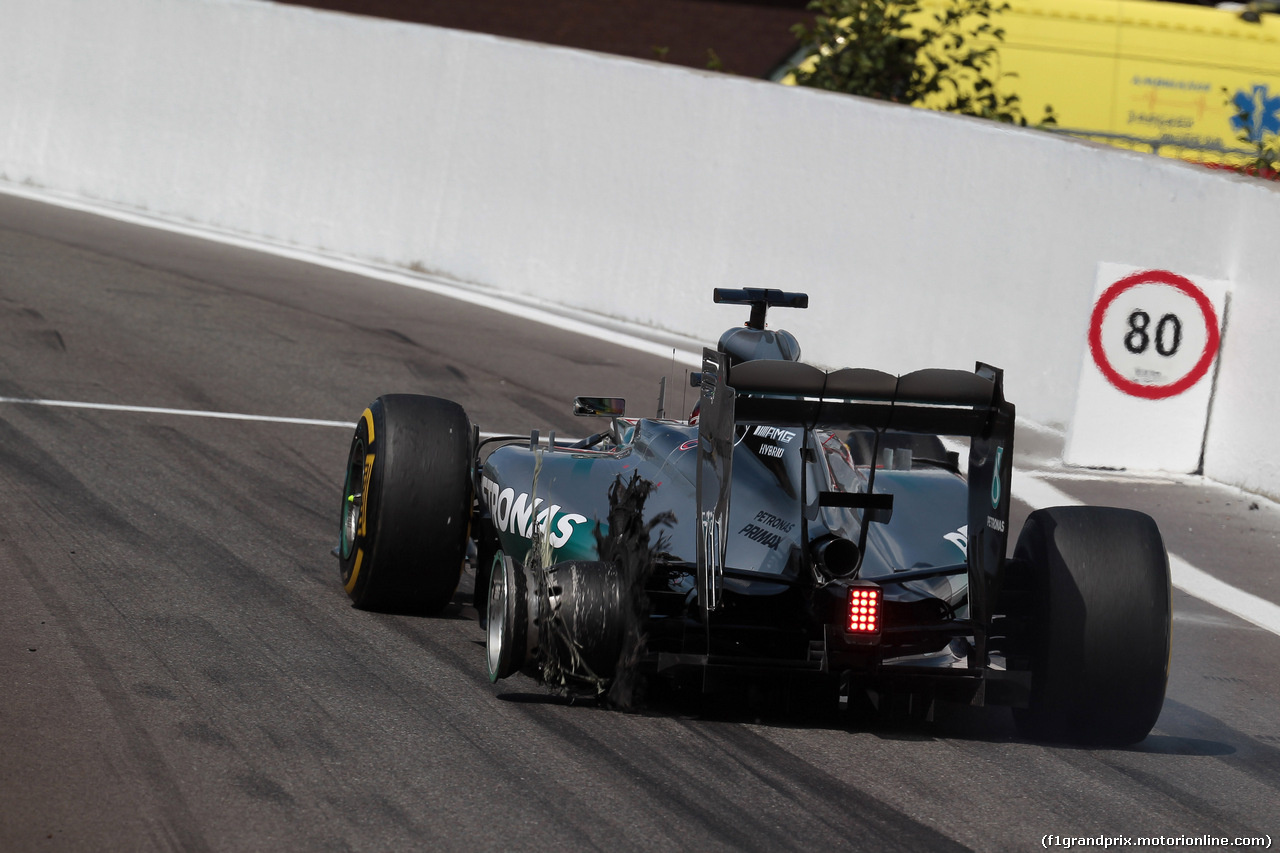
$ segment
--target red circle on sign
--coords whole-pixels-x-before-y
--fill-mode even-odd
[[[1099,299],[1092,312],[1088,337],[1091,354],[1098,368],[1115,387],[1125,393],[1147,399],[1164,399],[1181,393],[1196,384],[1207,372],[1216,354],[1220,340],[1216,313],[1208,297],[1188,279],[1168,271],[1160,270],[1146,270],[1129,275],[1110,286]],[[1126,378],[1112,366],[1102,345],[1101,334],[1102,321],[1111,303],[1126,290],[1142,284],[1161,284],[1174,287],[1195,301],[1203,316],[1207,331],[1206,342],[1200,358],[1186,376],[1173,383],[1165,385],[1144,385]]]

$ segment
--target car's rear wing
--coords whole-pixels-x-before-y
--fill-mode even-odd
[[[1003,398],[1003,371],[979,362],[974,372],[929,368],[900,376],[869,369],[847,368],[828,372],[801,362],[761,359],[730,365],[727,354],[706,348],[703,358],[699,419],[698,512],[698,595],[708,611],[718,606],[726,552],[735,432],[738,425],[764,424],[829,429],[865,428],[968,437],[970,441],[968,472],[968,565],[971,618],[980,626],[989,626],[992,603],[999,589],[1007,543],[1015,408]],[[867,494],[823,493],[800,500],[863,510],[862,548],[868,521],[887,520],[892,508],[892,495],[874,493],[874,466]],[[803,451],[806,464],[817,459],[806,432]]]

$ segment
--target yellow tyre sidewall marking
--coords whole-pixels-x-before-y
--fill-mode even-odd
[[[369,489],[375,454],[367,453],[365,459],[361,497],[360,517],[358,527],[358,536],[362,537],[366,535],[367,525],[367,509],[369,501]],[[344,588],[348,594],[352,593],[356,586],[363,560],[363,548],[357,548],[351,574]],[[373,415],[371,409],[366,408],[362,414],[362,418],[366,426],[367,432],[367,446],[372,446],[375,439],[375,432]]]
[[[349,579],[345,586],[345,590],[349,595],[353,591],[356,585],[362,563],[363,553],[363,549],[357,549],[356,555],[352,571]]]
[[[365,458],[361,500],[360,516],[358,528],[358,536],[365,537],[367,528],[367,509],[369,501],[369,492],[372,470],[376,454],[368,453]]]

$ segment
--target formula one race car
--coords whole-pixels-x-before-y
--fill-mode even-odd
[[[357,607],[431,613],[450,603],[467,558],[476,564],[475,605],[486,631],[488,675],[493,682],[519,672],[566,689],[604,694],[645,679],[678,679],[712,691],[728,677],[810,681],[829,686],[841,700],[927,707],[936,699],[1012,706],[1019,731],[1033,738],[1122,745],[1144,739],[1163,706],[1170,651],[1170,580],[1165,546],[1152,518],[1126,509],[1063,506],[1032,512],[1007,558],[1014,409],[1003,397],[1002,371],[980,363],[974,372],[930,368],[898,376],[868,369],[823,370],[801,362],[795,336],[764,328],[768,307],[807,308],[807,295],[762,289],[715,290],[715,302],[751,306],[750,319],[704,352],[697,415],[689,420],[627,418],[621,398],[579,397],[574,414],[607,419],[606,429],[574,443],[531,435],[481,439],[460,405],[430,396],[390,395],[375,399],[357,424],[346,472],[339,547],[342,583]],[[967,468],[943,448],[939,435],[969,439]]]

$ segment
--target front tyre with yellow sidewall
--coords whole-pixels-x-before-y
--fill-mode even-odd
[[[452,401],[420,395],[397,394],[378,397],[361,416],[352,440],[344,481],[338,552],[342,584],[356,606],[363,609],[430,614],[440,612],[452,599],[463,567],[471,505],[472,428],[463,408]]]

